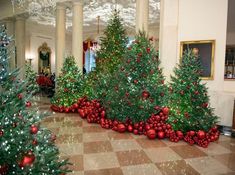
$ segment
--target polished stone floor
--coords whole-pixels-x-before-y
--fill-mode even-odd
[[[62,158],[70,158],[70,162],[73,163],[72,170],[74,175],[196,175],[200,174],[207,175],[235,175],[235,139],[221,135],[220,139],[215,143],[211,143],[207,149],[201,148],[197,146],[188,146],[185,142],[173,143],[167,140],[149,140],[143,136],[138,136],[128,133],[121,134],[110,130],[106,130],[95,124],[89,124],[78,116],[78,114],[70,114],[52,113],[49,117],[44,120],[42,124],[52,130],[57,136],[56,144],[58,145]],[[47,110],[49,107],[49,103],[44,101],[43,103],[38,103],[41,110]]]

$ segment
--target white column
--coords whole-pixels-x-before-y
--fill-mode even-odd
[[[73,2],[73,6],[72,29],[72,54],[75,58],[75,60],[77,64],[81,71],[82,73],[83,67],[83,1],[75,1]]]
[[[149,11],[149,0],[136,0],[136,32],[138,33],[140,31],[146,31],[144,32],[148,33],[148,27]]]
[[[56,8],[56,41],[55,45],[56,55],[56,75],[58,76],[60,72],[63,65],[63,62],[65,54],[65,45],[66,27],[66,9],[64,5],[60,3],[57,3]]]
[[[160,38],[159,42],[160,58],[162,64],[160,65],[164,68],[163,72],[166,77],[166,81],[170,79],[170,75],[173,71],[173,69],[177,62],[178,54],[177,56],[178,44],[178,26],[179,0],[161,0],[160,15]]]
[[[10,70],[12,70],[16,68],[15,57],[14,48],[15,50],[14,46],[15,48],[14,39],[14,24],[13,19],[9,18],[10,19],[5,20],[6,27],[8,36],[12,37],[12,41],[10,47],[12,50],[12,51],[10,55],[9,54],[10,58],[9,62]]]
[[[23,78],[25,74],[24,68],[25,62],[25,18],[21,17],[16,17],[15,26],[15,36],[16,54],[16,62],[17,68],[21,68],[20,74],[20,78]]]

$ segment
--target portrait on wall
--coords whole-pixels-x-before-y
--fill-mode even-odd
[[[214,76],[214,60],[215,44],[215,40],[200,40],[198,41],[182,41],[180,44],[180,58],[182,58],[182,56],[185,50],[190,49],[196,50],[197,52],[198,57],[200,60],[202,71],[201,78],[204,79],[209,80],[213,80]]]
[[[50,74],[51,67],[49,66],[51,66],[50,61],[51,63],[51,50],[48,46],[46,42],[44,42],[38,49],[38,58],[39,56],[38,61],[39,61],[38,64],[38,69],[39,73],[43,73],[46,74],[44,73]]]

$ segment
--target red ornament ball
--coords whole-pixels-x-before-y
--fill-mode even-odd
[[[118,123],[118,132],[122,133],[126,131],[126,128],[124,124],[120,123],[119,125]]]
[[[195,135],[195,131],[189,131],[189,134],[191,137]]]
[[[183,139],[184,135],[182,131],[176,131],[176,133],[179,138],[179,139]]]
[[[149,48],[146,49],[147,53],[150,53],[151,49]]]
[[[153,129],[149,129],[146,134],[149,139],[155,139],[157,135],[155,130]]]
[[[134,80],[134,83],[137,84],[138,82],[138,80]]]
[[[35,147],[38,143],[36,139],[35,138],[32,142],[32,143]]]
[[[204,139],[206,137],[206,133],[204,131],[200,130],[197,132],[198,139],[199,138],[200,139]]]
[[[102,118],[105,118],[106,112],[104,110],[100,112],[102,113],[100,114]]]
[[[30,128],[31,134],[37,134],[38,130],[38,127],[36,125],[32,125]]]
[[[23,97],[23,95],[22,94],[18,94],[18,99],[20,99],[20,101]]]
[[[143,91],[142,93],[142,97],[145,99],[149,98],[150,94],[148,91]]]
[[[168,107],[164,107],[162,111],[164,115],[168,115],[169,111],[169,108]]]
[[[29,101],[27,102],[26,103],[26,107],[31,107],[31,102]]]
[[[165,135],[166,134],[162,131],[158,132],[158,138],[160,139],[164,139]]]
[[[3,136],[4,133],[1,129],[0,132],[0,137]]]
[[[24,167],[30,165],[32,165],[35,160],[35,155],[31,152],[29,153],[23,157],[19,164],[20,167]]]
[[[69,113],[69,108],[67,106],[65,109],[66,114],[67,113]]]
[[[133,126],[132,125],[128,125],[128,128],[127,128],[129,132],[132,132],[133,130]]]

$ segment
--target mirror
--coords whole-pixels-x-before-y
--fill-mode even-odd
[[[50,64],[51,60],[51,51],[50,46],[49,48],[46,42],[44,42],[38,49],[38,73],[41,74],[51,74],[51,66],[50,68],[51,62]]]

